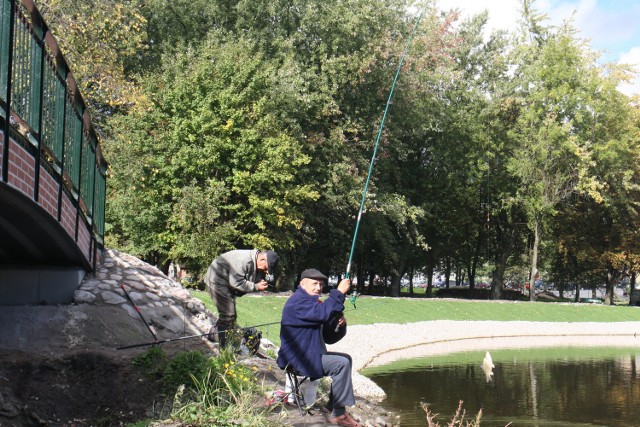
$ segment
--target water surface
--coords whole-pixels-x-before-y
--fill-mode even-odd
[[[492,381],[487,382],[481,366],[486,351],[466,352],[443,356],[406,360],[379,367],[367,369],[362,372],[384,389],[388,397],[383,404],[392,411],[400,414],[402,427],[426,427],[426,418],[420,403],[427,403],[433,413],[441,414],[435,420],[446,426],[461,399],[469,421],[482,409],[481,427],[504,426],[511,422],[513,427],[522,426],[591,426],[630,427],[640,426],[640,379],[636,368],[640,357],[640,349],[628,348],[597,348],[552,347],[546,348],[490,351],[494,365]]]

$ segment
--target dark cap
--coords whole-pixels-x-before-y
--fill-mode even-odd
[[[268,273],[273,275],[274,273],[275,275],[275,270],[276,270],[280,259],[277,253],[271,250],[266,250],[268,251],[265,251],[267,263],[268,265]]]
[[[319,271],[315,269],[305,269],[301,274],[300,280],[306,279],[327,280],[327,276],[326,276]]]

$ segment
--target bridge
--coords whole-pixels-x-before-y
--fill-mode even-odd
[[[70,302],[74,291],[86,273],[95,267],[103,246],[107,164],[102,154],[97,135],[76,82],[54,38],[32,0],[0,0],[0,305],[35,304],[57,304]]]

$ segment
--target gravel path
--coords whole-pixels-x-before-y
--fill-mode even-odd
[[[381,324],[349,326],[347,336],[337,344],[330,346],[328,350],[349,353],[353,359],[353,370],[354,390],[356,395],[373,399],[381,399],[385,397],[384,392],[372,381],[357,372],[368,366],[382,365],[396,360],[464,351],[479,350],[483,351],[501,348],[519,348],[553,346],[640,346],[640,322],[620,322],[606,323],[584,322],[553,322],[449,321],[441,320],[404,324]]]

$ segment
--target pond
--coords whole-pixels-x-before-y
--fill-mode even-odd
[[[481,366],[486,351],[474,351],[434,357],[405,360],[378,367],[365,369],[362,373],[377,383],[388,395],[383,405],[400,416],[402,427],[423,427],[427,425],[422,403],[428,404],[432,413],[440,414],[434,419],[441,425],[447,425],[462,399],[466,415],[465,420],[472,421],[479,410],[483,410],[480,427],[506,426],[510,423],[512,427],[527,426],[589,426],[628,427],[640,425],[640,375],[637,370],[640,359],[640,349],[628,348],[601,348],[551,347],[513,350],[489,350],[495,368],[489,382]]]

